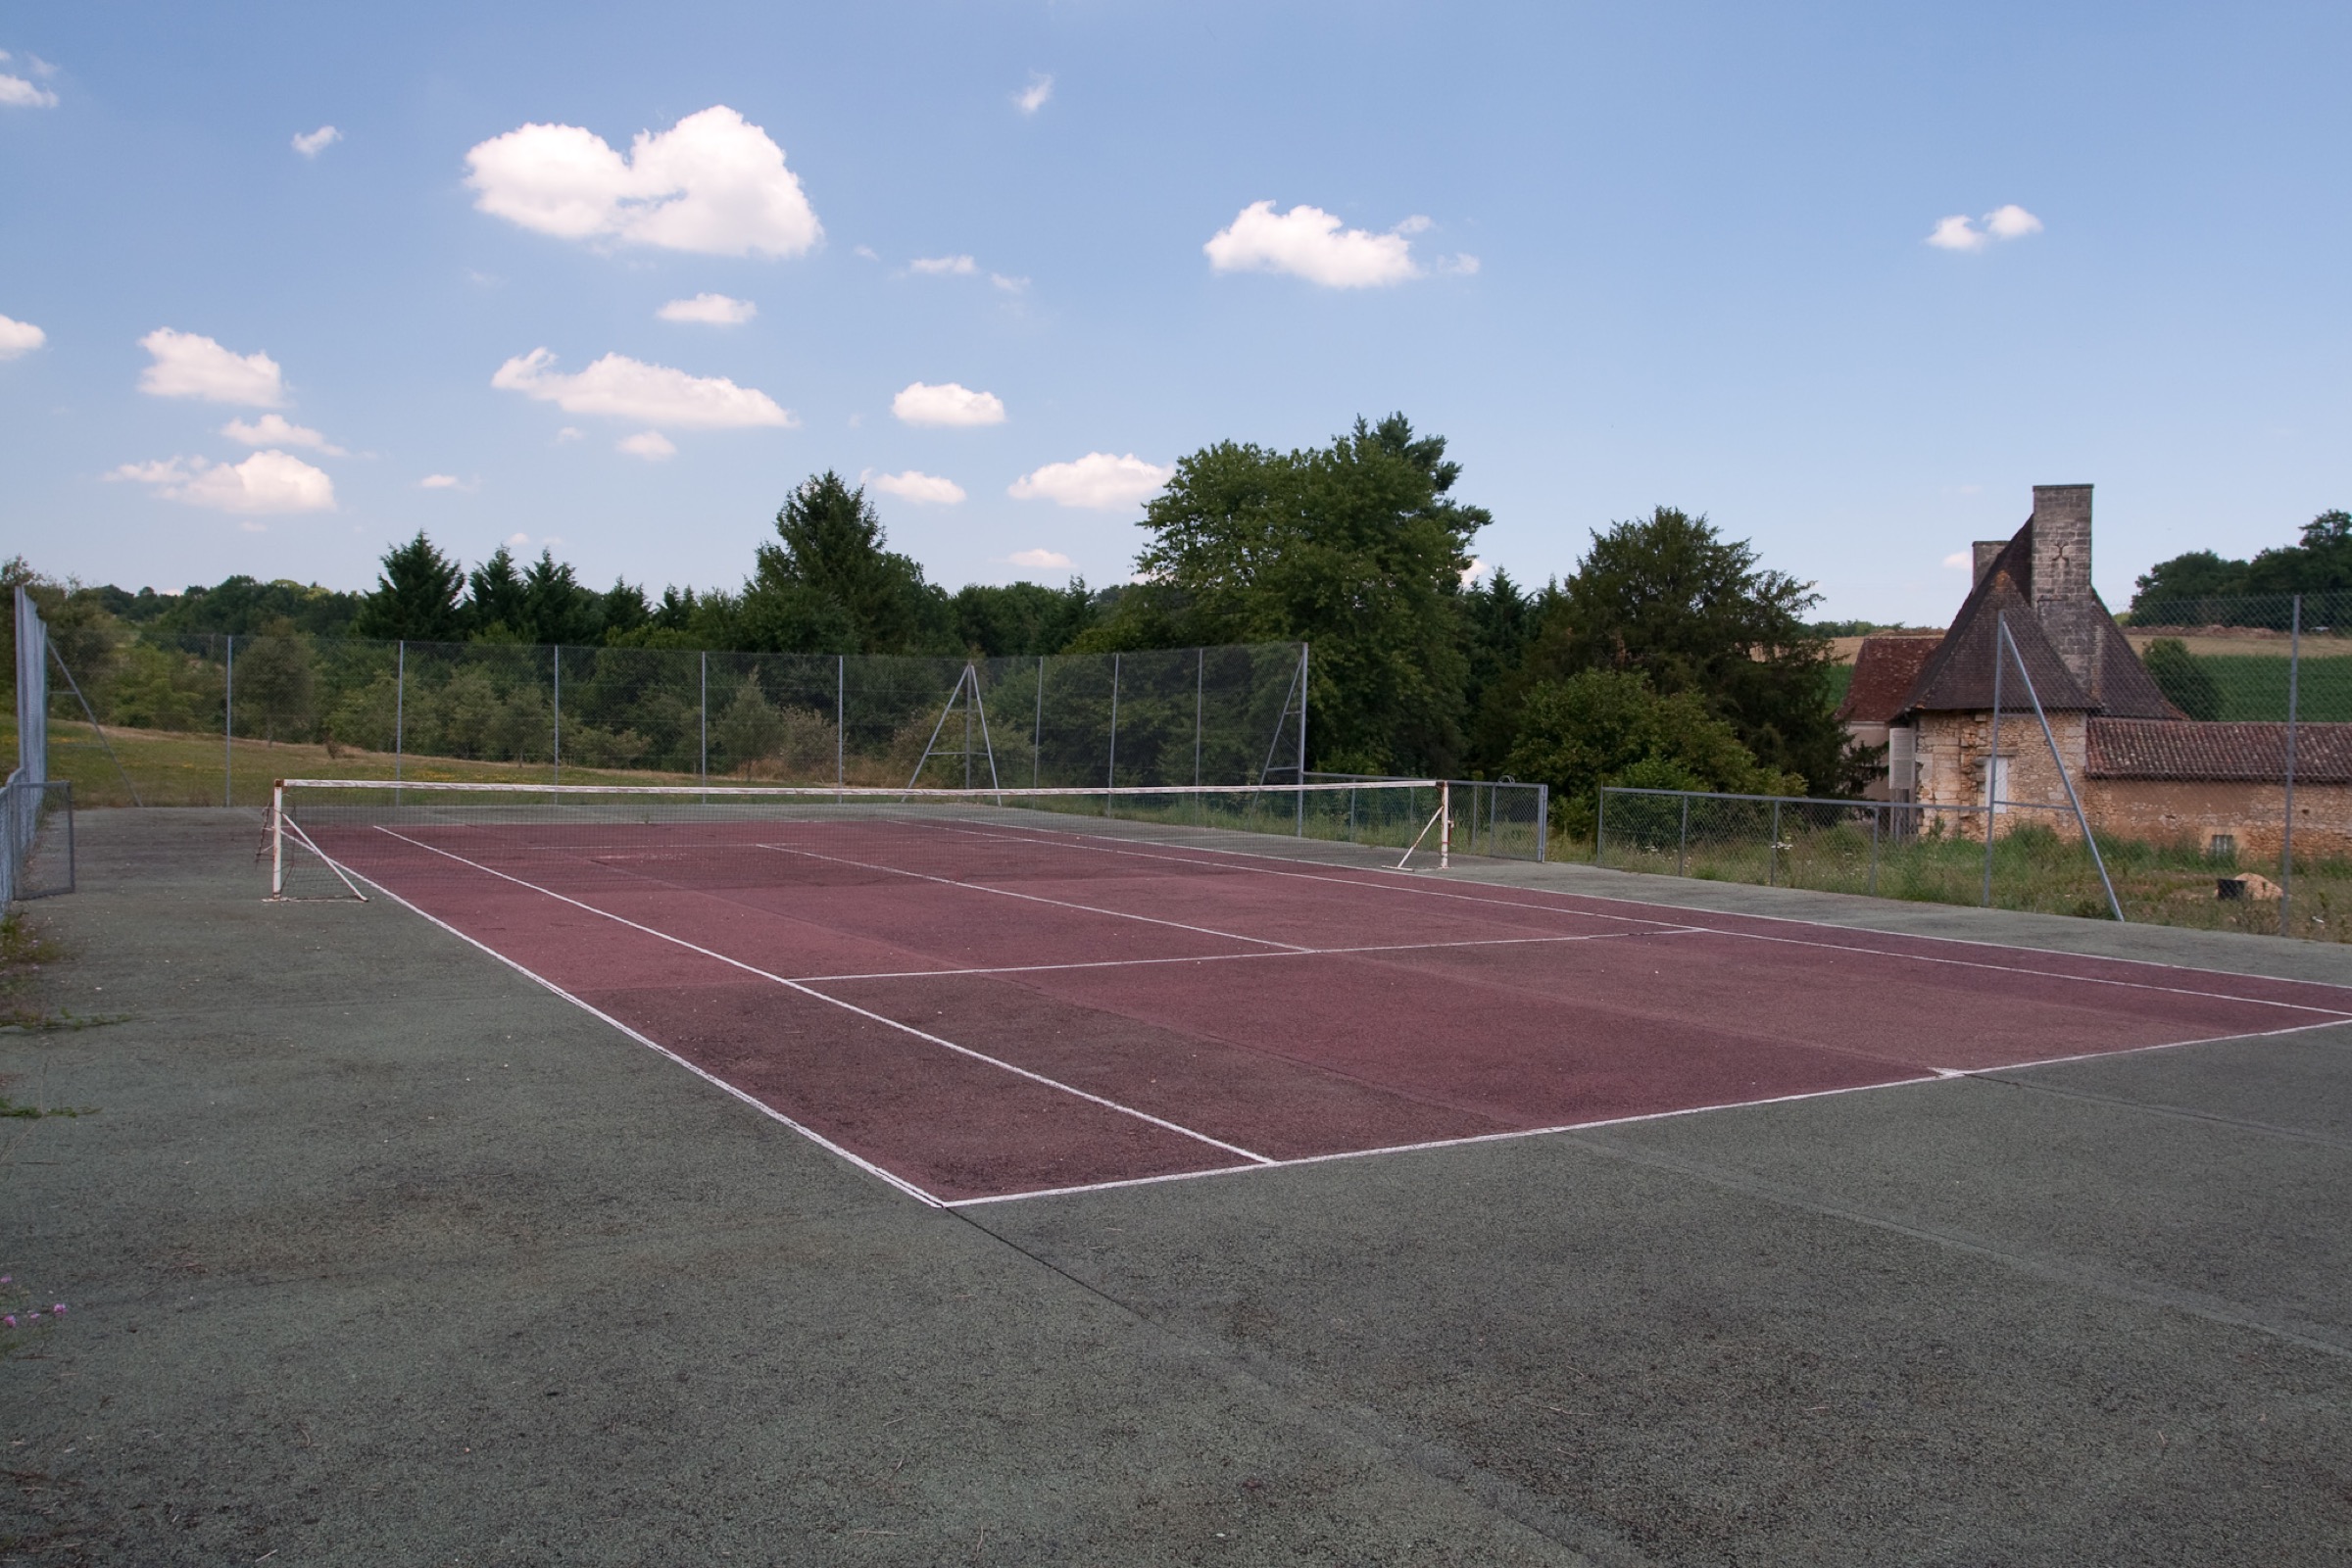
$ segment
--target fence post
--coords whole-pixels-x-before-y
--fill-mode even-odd
[[[1046,661],[1044,656],[1037,656],[1037,680],[1035,698],[1035,713],[1033,721],[1033,755],[1032,787],[1039,787],[1041,780],[1042,757],[1042,717]]]
[[[837,746],[837,790],[846,784],[846,655],[837,655],[837,694],[836,716]]]
[[[1113,653],[1113,677],[1109,714],[1109,730],[1106,768],[1106,795],[1104,815],[1110,814],[1115,787],[1116,735],[1120,687],[1121,659],[1119,653]]]
[[[1605,862],[1605,816],[1607,786],[1599,786],[1596,809],[1596,826],[1594,865],[1599,866]]]
[[[2280,932],[2282,936],[2291,934],[2291,904],[2293,881],[2292,837],[2299,686],[2299,653],[2301,594],[2293,597],[2291,629],[2284,779],[2284,820],[2282,835]]]
[[[1687,875],[1688,831],[1690,814],[1690,792],[1684,792],[1681,796],[1680,830],[1678,845],[1678,876]]]
[[[1299,718],[1298,739],[1296,783],[1299,786],[1297,796],[1297,836],[1303,837],[1304,787],[1306,783],[1308,696],[1310,645],[1302,641],[1298,675]]]
[[[1195,775],[1194,784],[1197,790],[1201,785],[1205,648],[1197,649]]]
[[[1542,783],[1534,785],[1537,792],[1536,824],[1536,859],[1538,863],[1544,863],[1547,854],[1547,832],[1548,785]]]
[[[1874,804],[1871,814],[1872,829],[1871,858],[1868,874],[1867,891],[1873,897],[1876,893],[1876,882],[1880,854],[1880,844],[1882,833],[1882,818],[1885,813]]]
[[[561,780],[561,645],[551,645],[553,679],[553,782],[560,787]]]
[[[708,651],[699,653],[698,726],[698,778],[705,792],[703,804],[707,804],[708,773]]]
[[[1982,906],[1989,908],[1993,871],[1993,856],[1997,825],[1999,759],[1998,749],[2003,676],[2006,645],[2005,611],[1996,611],[1996,625],[1989,745],[1985,766],[1986,780],[1986,806],[1984,823],[1986,843],[1983,874]]]
[[[228,634],[224,642],[224,756],[223,800],[224,807],[233,806],[233,634]]]
[[[1777,885],[1777,858],[1781,809],[1781,800],[1774,798],[1768,847],[1768,887]]]
[[[396,644],[396,711],[395,734],[395,786],[402,781],[405,745],[405,638]]]

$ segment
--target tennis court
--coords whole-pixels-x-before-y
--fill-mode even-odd
[[[1884,1086],[2053,1059],[2320,1027],[2352,1018],[2352,996],[2336,987],[1671,908],[1395,871],[1345,845],[1040,809],[984,801],[804,803],[750,818],[715,808],[662,821],[468,808],[453,803],[309,814],[318,853],[449,929],[923,1200],[954,1204],[1225,1173]]]

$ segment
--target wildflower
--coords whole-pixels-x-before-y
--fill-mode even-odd
[[[19,1326],[18,1320],[14,1314],[7,1314],[0,1317],[0,1325],[13,1329]]]
[[[62,1302],[53,1303],[51,1310],[53,1316],[61,1316],[65,1314],[67,1310],[67,1304]]]

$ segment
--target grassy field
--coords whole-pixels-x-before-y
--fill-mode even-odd
[[[1672,834],[1646,846],[1613,834],[1603,863],[1615,869],[1684,874],[1707,880],[1776,885],[1936,903],[1978,905],[1984,897],[1984,849],[1981,842],[1932,836],[1874,847],[1868,827],[1841,826],[1818,830],[1788,828],[1776,848],[1759,835],[1740,841],[1699,839],[1681,852]],[[2164,846],[2100,837],[2099,846],[2127,918],[2133,922],[2280,935],[2278,903],[2219,898],[2218,881],[2240,871],[2257,871],[2276,880],[2279,869],[2210,858],[2190,845]],[[2079,842],[2039,827],[2008,832],[1994,847],[1991,902],[1997,907],[2096,918],[2112,917],[2092,858]],[[2338,942],[2352,940],[2352,862],[2298,858],[2290,936]]]

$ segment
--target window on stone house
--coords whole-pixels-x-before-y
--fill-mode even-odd
[[[2236,852],[2235,835],[2229,833],[2214,833],[2209,836],[2208,847],[2208,857],[2214,859],[2233,859]]]

